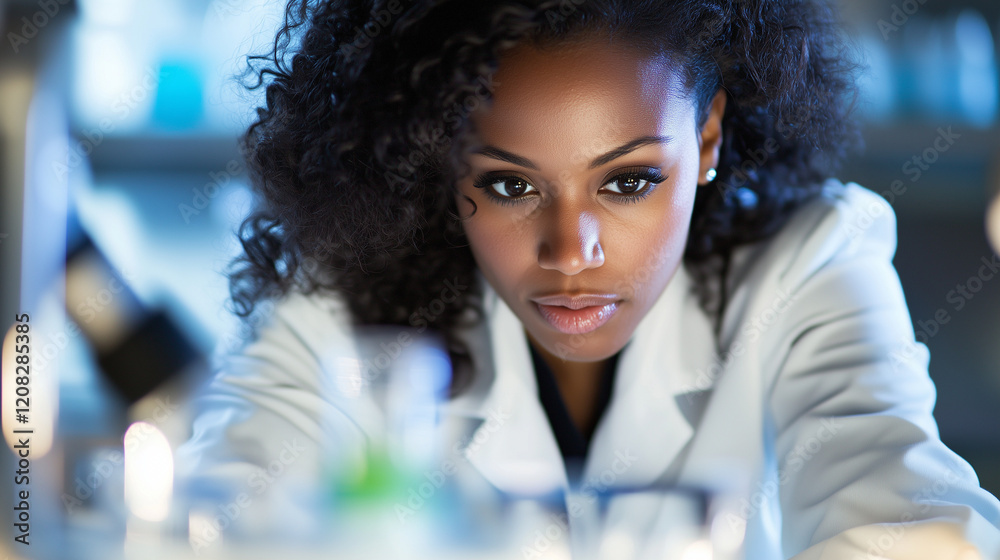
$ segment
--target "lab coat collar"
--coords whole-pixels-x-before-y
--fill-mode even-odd
[[[620,356],[612,400],[596,430],[584,469],[584,483],[592,488],[646,486],[660,478],[694,433],[692,425],[679,406],[682,395],[692,388],[693,373],[690,359],[683,363],[684,328],[688,338],[712,333],[705,317],[691,317],[690,277],[681,265],[647,315],[642,319]],[[470,463],[499,490],[518,495],[536,495],[568,489],[568,480],[558,444],[539,399],[528,343],[521,321],[480,275],[487,329],[480,336],[480,343],[488,346],[490,358],[475,374],[492,379],[449,403],[445,413],[482,420],[466,442],[475,442],[465,454]]]

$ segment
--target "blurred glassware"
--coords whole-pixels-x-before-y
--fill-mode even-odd
[[[214,132],[234,133],[235,129],[224,129],[206,119],[206,99],[210,97],[217,103],[219,94],[206,92],[206,74],[218,72],[218,68],[209,66],[207,60],[214,60],[216,51],[228,46],[204,30],[205,2],[139,2],[135,0],[81,0],[81,15],[74,31],[74,84],[72,89],[73,117],[77,127],[95,137],[126,135],[145,133],[208,132],[211,125],[216,125]],[[235,7],[242,2],[226,1]]]
[[[360,461],[355,453],[344,451],[339,441],[330,441],[324,450],[326,460],[323,495],[327,496],[326,515],[329,532],[339,546],[348,549],[362,547],[370,552],[378,551],[400,558],[430,552],[435,535],[434,522],[450,514],[437,508],[451,503],[447,500],[429,498],[446,496],[445,479],[438,484],[425,480],[425,473],[437,470],[444,456],[444,442],[439,429],[440,407],[447,400],[451,379],[451,362],[439,339],[410,327],[394,326],[365,326],[355,328],[350,342],[332,350],[334,369],[325,381],[330,402],[340,409],[330,423],[354,421],[364,434],[366,448]],[[407,507],[408,493],[426,483],[433,486],[417,508]],[[331,434],[341,429],[332,425]]]
[[[949,17],[932,19],[919,15],[913,16],[902,31],[902,57],[900,61],[900,90],[905,114],[933,121],[956,121],[978,127],[989,127],[996,121],[1000,100],[996,48],[989,25],[979,11],[967,8]]]
[[[919,14],[912,17],[901,32],[902,44],[901,59],[899,60],[900,94],[905,115],[922,117],[932,120],[946,120],[951,118],[951,106],[949,102],[949,90],[954,82],[949,67],[953,65],[956,57],[954,42],[945,40],[945,31],[943,22]]]
[[[996,46],[988,23],[981,13],[968,7],[949,21],[949,26],[953,31],[957,61],[958,108],[963,120],[972,125],[983,128],[991,126],[996,120],[998,109],[998,72],[996,54]]]
[[[160,61],[158,78],[152,113],[152,121],[157,128],[175,130],[195,129],[203,119],[204,96],[202,72],[198,61],[179,57],[175,58],[167,52]]]
[[[641,560],[665,559],[670,560],[735,560],[743,558],[743,524],[731,522],[735,512],[726,496],[708,488],[681,486],[609,490],[594,495],[593,490],[570,493],[570,509],[579,512],[573,547],[574,557],[586,560],[615,560],[621,558]]]
[[[359,491],[368,483],[380,482],[371,478],[383,470],[401,475],[431,467],[442,453],[442,443],[437,436],[438,408],[447,400],[451,377],[451,365],[448,355],[436,338],[422,334],[410,327],[369,326],[356,328],[352,334],[353,346],[336,349],[336,372],[327,379],[333,402],[348,408],[345,412],[362,427],[369,442],[369,463],[356,472],[342,471],[333,473],[345,489],[353,485],[348,483],[355,479]],[[331,466],[337,471],[338,456],[335,449],[331,449]]]

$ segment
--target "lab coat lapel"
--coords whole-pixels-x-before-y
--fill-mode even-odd
[[[615,486],[624,487],[649,485],[661,476],[692,436],[694,430],[678,406],[677,397],[690,388],[691,368],[683,362],[685,332],[681,329],[692,329],[702,336],[708,323],[691,324],[705,318],[699,314],[685,313],[690,280],[685,269],[681,266],[646,316],[642,319],[620,357],[614,388],[613,399],[594,435],[584,474],[584,484],[593,487]]]
[[[484,420],[468,439],[466,458],[488,480],[500,490],[518,495],[541,495],[567,487],[567,479],[558,445],[537,395],[537,386],[529,350],[522,323],[486,281],[482,281],[483,304],[488,328],[485,335],[490,347],[492,373],[493,381],[483,398],[477,399],[472,415]]]
[[[597,481],[606,486],[643,486],[656,482],[692,437],[694,429],[677,402],[694,389],[697,372],[707,369],[714,347],[711,328],[707,317],[697,309],[697,302],[690,295],[691,279],[682,265],[646,316],[641,321],[619,359],[612,401],[596,430],[585,468],[585,481]],[[479,333],[481,343],[488,346],[489,361],[477,374],[493,378],[481,390],[460,398],[449,406],[453,413],[483,420],[466,440],[470,443],[466,458],[484,477],[501,490],[517,494],[541,494],[568,487],[564,464],[554,435],[538,397],[533,365],[522,323],[485,280],[481,280],[487,330]]]

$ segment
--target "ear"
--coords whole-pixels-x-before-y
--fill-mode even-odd
[[[725,89],[720,89],[716,94],[711,104],[708,117],[699,135],[700,147],[700,161],[698,185],[703,186],[709,184],[706,175],[709,169],[718,167],[719,161],[719,153],[723,138],[722,121],[727,101],[727,97]]]

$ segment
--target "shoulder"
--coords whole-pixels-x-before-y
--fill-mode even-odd
[[[727,345],[746,322],[762,323],[761,318],[802,326],[819,319],[854,312],[877,305],[893,307],[897,313],[906,313],[906,307],[898,277],[891,263],[897,247],[896,218],[891,205],[880,195],[857,184],[830,179],[825,183],[820,195],[796,209],[780,230],[767,239],[737,248],[734,252],[727,281],[728,300],[720,333],[722,346]],[[761,336],[768,329],[759,328]]]
[[[766,276],[788,287],[793,287],[832,262],[861,255],[876,256],[890,262],[895,254],[897,242],[895,213],[887,201],[878,194],[853,182],[843,183],[833,178],[826,182],[820,195],[798,208],[779,231],[766,240],[739,248],[734,252],[730,278],[731,288],[752,277],[761,279]]]
[[[218,357],[213,379],[193,397],[195,415],[191,427],[191,437],[177,452],[179,471],[187,476],[253,481],[255,476],[264,476],[280,460],[279,467],[299,473],[289,481],[317,475],[322,441],[344,442],[342,453],[351,460],[359,460],[364,437],[360,428],[345,411],[344,402],[330,391],[327,379],[340,344],[346,344],[352,331],[347,311],[340,298],[317,293],[307,294],[294,290],[281,297],[260,302],[250,320],[255,331],[253,337]]]
[[[260,302],[255,311],[246,321],[247,326],[252,328],[252,334],[247,338],[230,345],[228,349],[221,349],[216,384],[240,384],[266,382],[303,387],[310,390],[318,388],[321,372],[330,358],[329,350],[350,340],[352,331],[351,314],[340,295],[314,292],[307,294],[295,289],[278,298]]]
[[[338,347],[348,339],[351,328],[344,308],[337,298],[293,291],[281,297],[260,302],[252,317],[255,331],[253,337],[232,349],[220,351],[212,378],[194,397],[194,407],[197,415],[188,452],[219,446],[236,446],[251,456],[253,463],[266,464],[268,455],[264,448],[280,450],[284,440],[292,434],[301,436],[302,441],[321,441],[321,418],[329,412],[323,371],[330,369]],[[236,451],[217,451],[223,454]]]

